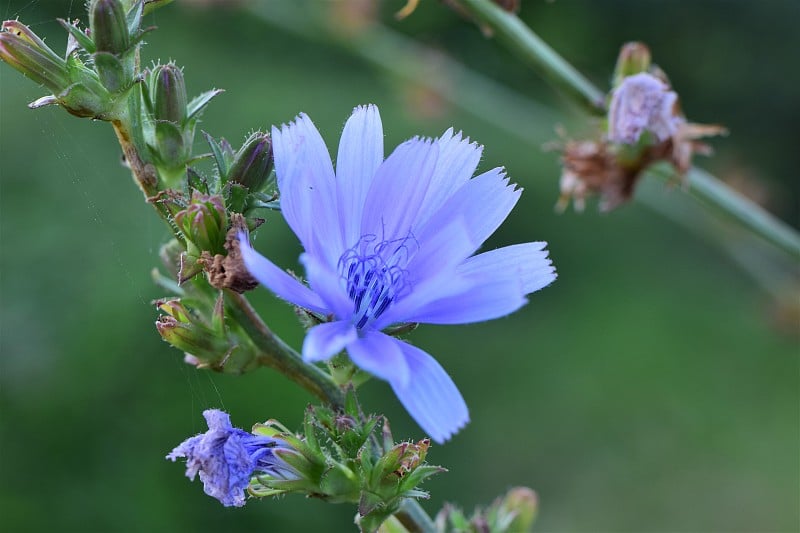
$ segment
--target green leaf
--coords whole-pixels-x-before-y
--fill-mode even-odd
[[[228,171],[228,166],[221,147],[220,145],[209,133],[202,131],[204,137],[209,145],[220,175],[220,178],[226,176]]]
[[[59,18],[58,21],[75,39],[81,47],[87,52],[91,54],[96,53],[96,48],[93,40],[82,31],[78,27],[67,21]]]
[[[213,89],[203,93],[191,100],[187,107],[187,115],[186,120],[187,122],[195,118],[201,113],[214,97],[224,92],[222,89]]]
[[[205,194],[209,194],[209,188],[207,180],[201,174],[191,167],[188,167],[187,170],[188,178],[188,182],[189,186],[193,189],[201,192]]]
[[[128,85],[123,66],[119,59],[114,54],[107,52],[96,52],[94,56],[95,69],[104,87],[111,93],[116,93],[120,91]]]
[[[434,475],[448,471],[444,468],[439,466],[423,465],[418,467],[401,479],[400,486],[402,492],[410,491],[415,488],[426,479]]]
[[[143,12],[145,15],[157,9],[165,6],[174,0],[144,0],[144,7]]]
[[[126,20],[130,36],[136,34],[140,26],[144,8],[144,4],[142,0],[137,0],[128,12],[126,16]]]
[[[237,213],[243,213],[248,194],[248,190],[245,187],[235,183],[228,183],[227,186],[228,190],[227,199],[227,206],[230,211]]]

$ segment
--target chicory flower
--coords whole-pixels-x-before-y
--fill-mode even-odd
[[[307,362],[323,361],[346,349],[355,366],[389,382],[402,404],[434,441],[443,442],[469,421],[468,409],[454,382],[427,352],[381,332],[396,323],[465,324],[508,315],[526,303],[526,295],[551,283],[556,278],[543,241],[519,244],[473,255],[509,214],[522,192],[510,183],[501,167],[473,177],[483,149],[450,129],[437,139],[414,138],[401,144],[384,160],[382,123],[376,106],[357,107],[343,129],[335,171],[325,144],[309,117],[301,113],[293,123],[272,130],[274,156],[282,213],[306,251],[299,257],[305,268],[308,287],[251,249],[242,235],[242,257],[252,275],[281,298],[333,320],[310,328],[301,351]]]
[[[253,434],[232,426],[228,414],[215,409],[209,409],[203,413],[209,428],[207,432],[188,438],[165,457],[173,461],[182,457],[186,458],[186,476],[193,481],[198,472],[206,493],[217,499],[226,506],[243,506],[245,502],[244,492],[250,483],[251,477],[257,473],[262,473],[280,479],[292,479],[297,477],[291,468],[281,459],[275,455],[275,451],[286,446],[281,440],[265,436]]]

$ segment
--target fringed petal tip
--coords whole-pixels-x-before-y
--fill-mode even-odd
[[[482,152],[484,145],[472,140],[469,136],[465,136],[462,130],[455,131],[453,127],[450,127],[440,136],[435,140],[441,143],[452,143],[455,145],[459,145],[465,148],[467,147]]]

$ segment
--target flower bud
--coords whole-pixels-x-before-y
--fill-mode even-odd
[[[152,91],[153,113],[156,120],[169,121],[181,125],[187,117],[187,97],[183,73],[181,69],[172,63],[156,66],[152,76]]]
[[[159,333],[166,342],[178,349],[193,355],[198,360],[208,365],[213,365],[221,362],[231,350],[227,340],[215,336],[212,331],[197,324],[188,322],[183,322],[173,316],[161,315],[156,322],[156,327]]]
[[[130,48],[130,36],[124,7],[120,0],[94,0],[90,7],[90,21],[91,33],[97,52],[107,52],[117,55],[124,53]]]
[[[498,521],[508,525],[505,531],[512,532],[531,531],[538,511],[538,498],[536,494],[532,489],[525,487],[514,487],[508,491],[501,501],[498,507]]]
[[[227,336],[223,328],[212,329],[193,312],[186,308],[179,299],[157,301],[155,305],[166,314],[159,316],[156,322],[156,328],[164,340],[174,347],[192,356],[186,360],[199,367],[209,367],[215,370],[241,374],[257,365],[254,355],[246,346]]]
[[[273,154],[270,136],[266,133],[256,132],[249,136],[236,155],[228,174],[228,181],[236,182],[244,186],[251,192],[258,192],[266,183],[272,169],[273,161]]]
[[[188,239],[201,251],[208,251],[213,253],[222,252],[225,239],[225,234],[227,219],[224,203],[222,197],[218,195],[206,195],[194,190],[189,207],[175,214],[175,222]]]
[[[70,85],[70,81],[66,63],[37,36],[26,26],[16,21],[4,21],[0,33],[0,58],[11,66],[36,82],[45,86],[55,93],[59,93]]]
[[[649,69],[651,62],[651,54],[649,49],[645,44],[638,42],[628,42],[621,49],[616,64],[614,76],[614,87],[618,86],[626,77],[645,72]]]

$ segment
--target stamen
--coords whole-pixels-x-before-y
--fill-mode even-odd
[[[386,311],[392,303],[405,296],[410,289],[406,265],[418,248],[416,241],[411,234],[399,239],[378,241],[376,235],[365,235],[351,248],[346,251],[339,260],[339,271],[349,297],[353,303],[353,321],[358,329],[363,328]]]

